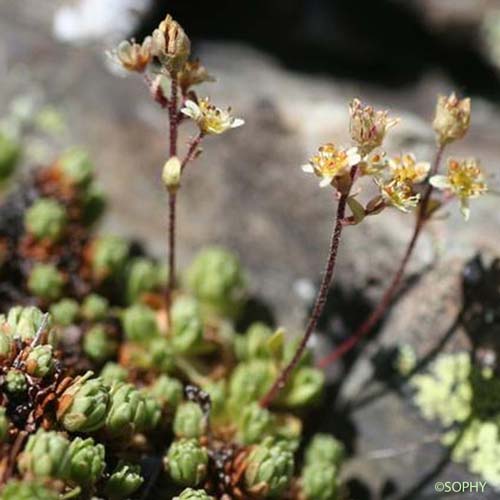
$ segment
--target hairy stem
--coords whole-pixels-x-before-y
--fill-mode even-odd
[[[175,285],[175,265],[176,243],[176,214],[177,194],[174,192],[169,192],[169,197],[168,204],[169,208],[168,223],[168,245],[167,249],[168,261],[168,281],[166,291],[166,307],[168,313],[171,300],[171,295]],[[177,79],[177,75],[172,75],[171,84],[171,92],[168,104],[169,126],[169,151],[170,157],[176,156],[177,152],[178,126],[178,103],[177,94],[178,90]]]
[[[313,309],[304,334],[298,347],[292,359],[283,369],[268,392],[263,397],[260,402],[261,407],[266,408],[272,403],[279,393],[285,386],[289,379],[294,369],[300,360],[307,345],[309,339],[316,327],[318,321],[322,313],[327,300],[328,293],[333,280],[337,254],[344,224],[345,213],[350,187],[339,198],[329,249],[329,254],[324,274],[316,299]],[[354,176],[357,168],[353,167],[351,174],[351,180]]]
[[[204,133],[200,131],[198,135],[193,139],[186,154],[186,155],[181,164],[181,172],[183,171],[186,166],[194,157],[202,140],[204,136]]]
[[[422,230],[429,218],[428,212],[429,204],[433,190],[433,186],[429,183],[422,197],[419,214],[417,215],[413,233],[400,264],[391,282],[387,288],[378,304],[369,316],[358,328],[353,334],[344,341],[332,352],[318,362],[318,368],[325,368],[340,358],[356,346],[363,337],[369,333],[372,329],[385,314],[399,288],[406,271],[407,265],[412,255]],[[443,146],[439,146],[430,172],[430,176],[435,175],[439,168],[444,148]]]

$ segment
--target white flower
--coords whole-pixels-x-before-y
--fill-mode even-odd
[[[351,148],[347,150],[337,147],[331,142],[320,147],[315,155],[311,159],[309,163],[302,166],[302,170],[307,173],[313,173],[321,179],[319,185],[322,187],[329,186],[336,177],[340,177],[348,173],[351,167],[360,163],[361,158],[356,147]]]
[[[375,181],[379,187],[382,198],[387,204],[393,206],[403,212],[409,212],[417,206],[420,200],[420,194],[414,194],[410,184],[393,180],[387,183],[375,178]]]
[[[185,101],[185,107],[181,109],[181,112],[195,121],[198,125],[201,131],[205,134],[220,134],[230,129],[240,127],[245,123],[243,119],[233,117],[231,114],[231,108],[225,111],[211,104],[208,98],[204,98],[197,103],[191,100]]]
[[[415,157],[412,153],[394,157],[389,160],[389,165],[393,179],[397,180],[399,182],[407,182],[411,184],[423,182],[427,177],[430,170],[430,162],[417,162]]]
[[[461,213],[466,221],[469,217],[470,213],[469,204],[469,199],[476,198],[487,192],[487,185],[478,161],[474,159],[468,159],[460,161],[448,159],[448,170],[447,175],[434,175],[430,180],[431,185],[440,190],[448,191],[459,198],[461,206]]]

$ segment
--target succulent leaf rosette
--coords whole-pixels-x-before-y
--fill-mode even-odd
[[[92,432],[104,426],[110,403],[110,397],[109,390],[100,378],[93,378],[93,372],[87,372],[84,376],[78,377],[73,382],[63,393],[59,398],[57,410],[57,418],[65,429],[71,432],[80,432],[85,433]]]

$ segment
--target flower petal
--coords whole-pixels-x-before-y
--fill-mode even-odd
[[[447,177],[448,176],[440,175],[435,175],[429,179],[429,183],[434,187],[441,190],[448,189],[451,187],[450,183]]]
[[[312,165],[310,164],[305,164],[301,166],[302,171],[308,173],[314,173],[314,169]]]

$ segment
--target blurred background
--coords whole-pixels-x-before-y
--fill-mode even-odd
[[[344,369],[340,401],[356,398],[373,372],[372,354],[382,346],[411,340],[421,353],[455,324],[462,305],[461,286],[464,266],[479,253],[487,262],[499,254],[500,206],[498,197],[500,144],[500,0],[270,0],[201,2],[192,0],[0,0],[0,116],[22,115],[41,108],[56,111],[46,124],[53,132],[49,141],[34,134],[28,136],[25,168],[52,160],[62,148],[78,143],[90,151],[111,204],[103,230],[142,240],[153,254],[162,257],[165,246],[166,198],[158,180],[167,152],[167,115],[150,100],[145,84],[137,77],[123,77],[104,55],[122,39],[149,35],[169,11],[184,27],[193,42],[194,52],[218,80],[199,89],[222,107],[230,105],[246,122],[245,128],[205,141],[203,156],[189,168],[179,202],[179,250],[181,265],[187,263],[202,245],[217,243],[238,251],[249,271],[253,290],[274,313],[275,320],[293,332],[300,331],[321,272],[327,249],[333,206],[330,194],[301,172],[300,167],[323,141],[347,142],[348,101],[356,96],[403,119],[390,135],[386,149],[394,154],[413,150],[419,159],[431,160],[435,147],[431,123],[437,94],[455,92],[473,97],[473,122],[467,138],[450,148],[449,154],[480,157],[490,178],[493,193],[473,203],[471,220],[465,224],[454,206],[445,220],[433,224],[421,240],[412,264],[412,275],[396,313],[390,316],[365,355],[352,359]],[[420,481],[441,459],[436,442],[385,460],[362,459],[372,451],[417,441],[429,432],[406,401],[390,393],[346,416],[329,413],[319,420],[347,435],[360,460],[352,462],[348,473],[359,482],[359,498],[394,498]],[[315,339],[320,350],[344,337],[382,291],[412,231],[413,217],[387,211],[345,232],[330,314],[320,327],[328,335]],[[450,464],[441,473],[447,481],[467,474],[460,468]],[[445,350],[467,343],[464,332],[457,331]],[[184,144],[195,131],[185,127],[181,138]]]

